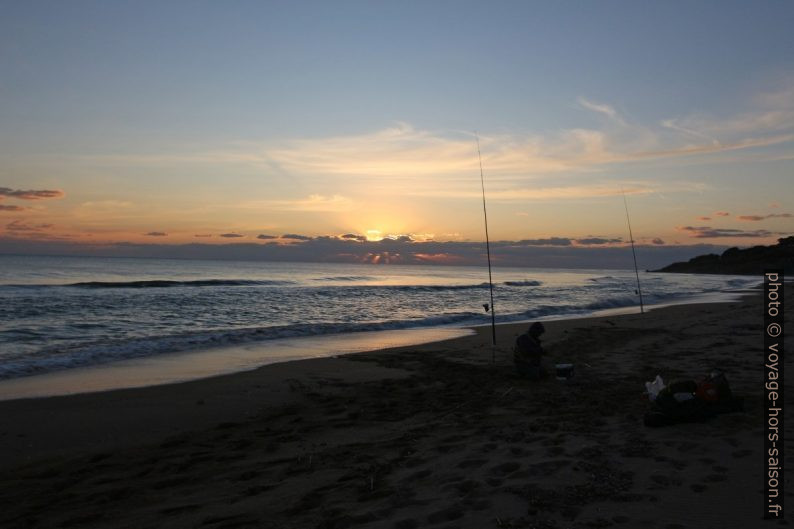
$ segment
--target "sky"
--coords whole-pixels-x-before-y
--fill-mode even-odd
[[[489,233],[504,263],[538,264],[567,247],[564,263],[583,268],[611,249],[624,260],[628,238],[624,193],[640,256],[683,257],[736,245],[770,244],[794,232],[794,5],[780,1],[560,2],[377,1],[357,2],[255,2],[35,1],[5,1],[0,27],[0,253],[138,254],[183,255],[189,246],[206,258],[244,254],[269,259],[310,259],[339,261],[473,263],[482,257],[484,234],[478,140],[488,209]]]

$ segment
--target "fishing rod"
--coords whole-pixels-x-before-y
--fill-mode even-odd
[[[639,296],[640,305],[641,313],[644,313],[644,309],[643,302],[642,293],[640,285],[640,281],[638,272],[635,248],[631,227],[627,202],[625,191],[621,188],[626,214],[632,252],[634,264],[636,278],[637,284],[637,292]]]
[[[476,140],[481,180],[483,208],[485,229],[488,267],[490,298],[490,306],[492,329],[492,344],[494,348],[492,351],[492,363],[495,363],[496,330],[495,325],[495,316],[493,292],[493,287],[491,263],[487,216],[484,181],[480,144],[477,132],[475,130],[475,136]]]

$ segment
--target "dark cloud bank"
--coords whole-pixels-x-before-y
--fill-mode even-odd
[[[414,242],[408,237],[378,241],[362,241],[356,238],[319,237],[291,244],[242,242],[222,244],[193,243],[187,244],[157,244],[121,243],[98,245],[60,241],[34,241],[0,237],[0,253],[38,255],[91,255],[98,256],[272,261],[364,263],[369,262],[413,264],[485,265],[485,244],[481,242]],[[632,267],[631,248],[622,246],[578,246],[566,237],[517,241],[496,241],[491,243],[492,258],[496,266],[567,268],[598,268],[627,269]],[[684,246],[664,245],[654,240],[654,244],[637,246],[638,265],[644,269],[654,269],[706,253],[720,253],[728,247],[703,244]]]

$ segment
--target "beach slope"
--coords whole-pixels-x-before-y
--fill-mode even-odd
[[[29,527],[384,528],[589,527],[720,528],[757,526],[762,516],[762,313],[760,291],[736,303],[675,306],[640,314],[547,322],[545,343],[554,361],[575,363],[577,376],[569,382],[520,380],[513,372],[511,345],[525,325],[500,326],[495,366],[491,364],[490,328],[474,336],[419,346],[267,366],[254,371],[175,385],[73,396],[0,402],[0,527]],[[642,424],[648,405],[643,383],[660,374],[667,380],[706,374],[715,366],[725,371],[734,393],[745,398],[745,411],[717,416],[709,421],[651,429]]]

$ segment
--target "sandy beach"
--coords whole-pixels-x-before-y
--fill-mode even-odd
[[[645,313],[547,322],[544,343],[553,361],[575,363],[577,376],[565,383],[552,378],[537,383],[517,378],[512,365],[512,344],[526,324],[499,326],[495,365],[491,365],[490,329],[479,329],[477,335],[442,342],[359,354],[270,365],[252,371],[179,384],[80,395],[0,402],[0,526],[11,528],[63,527],[92,528],[200,527],[205,528],[502,528],[748,528],[762,524],[762,313],[760,290],[735,303],[680,305]],[[705,422],[657,428],[644,427],[642,419],[648,405],[643,383],[661,374],[666,380],[705,374],[715,366],[724,370],[735,394],[745,398],[745,411],[721,415]],[[789,428],[786,439],[789,452],[794,438]],[[794,491],[787,477],[789,498]]]

